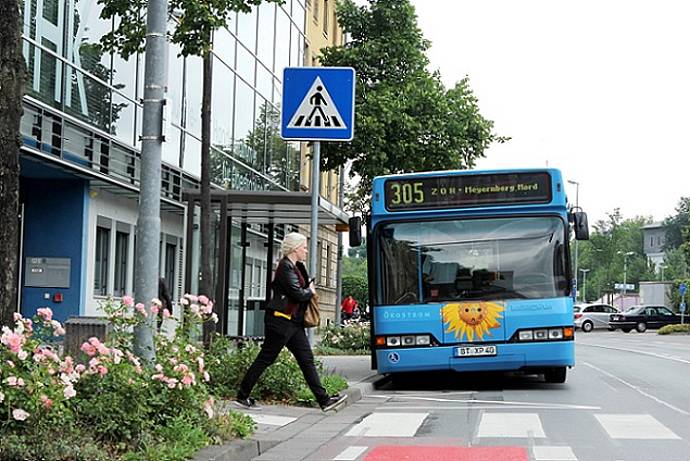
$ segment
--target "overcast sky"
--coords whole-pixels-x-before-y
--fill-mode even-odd
[[[578,0],[412,0],[417,12],[419,26],[433,45],[428,53],[432,68],[440,70],[444,83],[449,87],[467,74],[483,115],[494,121],[496,134],[513,137],[507,144],[491,146],[486,158],[478,161],[477,168],[560,167],[566,179],[579,182],[579,203],[588,213],[592,224],[618,206],[626,219],[641,215],[661,220],[673,213],[680,198],[690,194],[690,2],[686,0]],[[575,186],[567,184],[570,201],[575,202]]]

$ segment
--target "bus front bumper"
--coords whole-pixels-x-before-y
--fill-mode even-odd
[[[454,357],[455,346],[442,346],[423,348],[402,348],[380,349],[376,351],[377,359],[377,368],[379,373],[391,373],[440,370],[467,371],[514,371],[526,368],[534,369],[542,367],[547,368],[551,367],[574,366],[575,362],[574,351],[574,341],[560,341],[556,342],[522,343],[508,343],[496,344],[498,353],[494,356],[480,357]]]

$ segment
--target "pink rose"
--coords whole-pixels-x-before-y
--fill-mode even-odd
[[[198,298],[198,302],[205,305],[206,304],[208,304],[209,300],[209,298],[208,297],[204,295],[200,295]]]
[[[83,373],[86,369],[85,365],[81,364],[79,364],[75,367],[75,371],[79,374]]]
[[[65,388],[63,392],[63,393],[66,399],[68,399],[72,398],[76,396],[76,392],[73,386],[71,385],[70,385],[66,387]]]
[[[147,313],[145,307],[143,303],[138,303],[135,305],[135,309],[141,314],[145,317],[147,317]]]
[[[153,315],[158,315],[160,308],[158,305],[154,304],[151,307],[151,311]]]
[[[81,349],[84,353],[85,353],[90,357],[92,357],[96,355],[97,351],[95,347],[89,343],[87,342],[86,342],[82,344]]]
[[[161,300],[157,298],[153,298],[151,302],[153,306],[154,305],[160,307],[162,306],[162,304]]]
[[[43,405],[45,409],[50,410],[53,404],[53,401],[45,395],[44,394],[40,396],[40,400],[41,400]]]
[[[130,295],[126,295],[122,297],[122,302],[125,306],[130,307],[131,307],[134,305],[134,301],[133,297],[129,296]]]
[[[49,323],[52,319],[53,313],[51,309],[47,307],[43,308],[38,308],[37,311],[37,315]]]
[[[13,418],[18,421],[25,421],[30,415],[29,413],[22,409],[14,409],[12,412]]]
[[[169,310],[167,309],[163,309],[162,315],[164,319],[167,318],[171,317],[171,314]]]

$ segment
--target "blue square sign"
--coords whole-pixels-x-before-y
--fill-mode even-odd
[[[289,67],[284,69],[281,120],[281,137],[286,140],[321,141],[351,141],[354,135],[355,72],[353,68],[343,67]]]

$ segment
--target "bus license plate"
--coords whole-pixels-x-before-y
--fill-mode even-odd
[[[497,356],[497,347],[494,345],[487,345],[485,346],[469,346],[457,347],[454,349],[454,353],[455,357],[467,357],[490,356]]]

